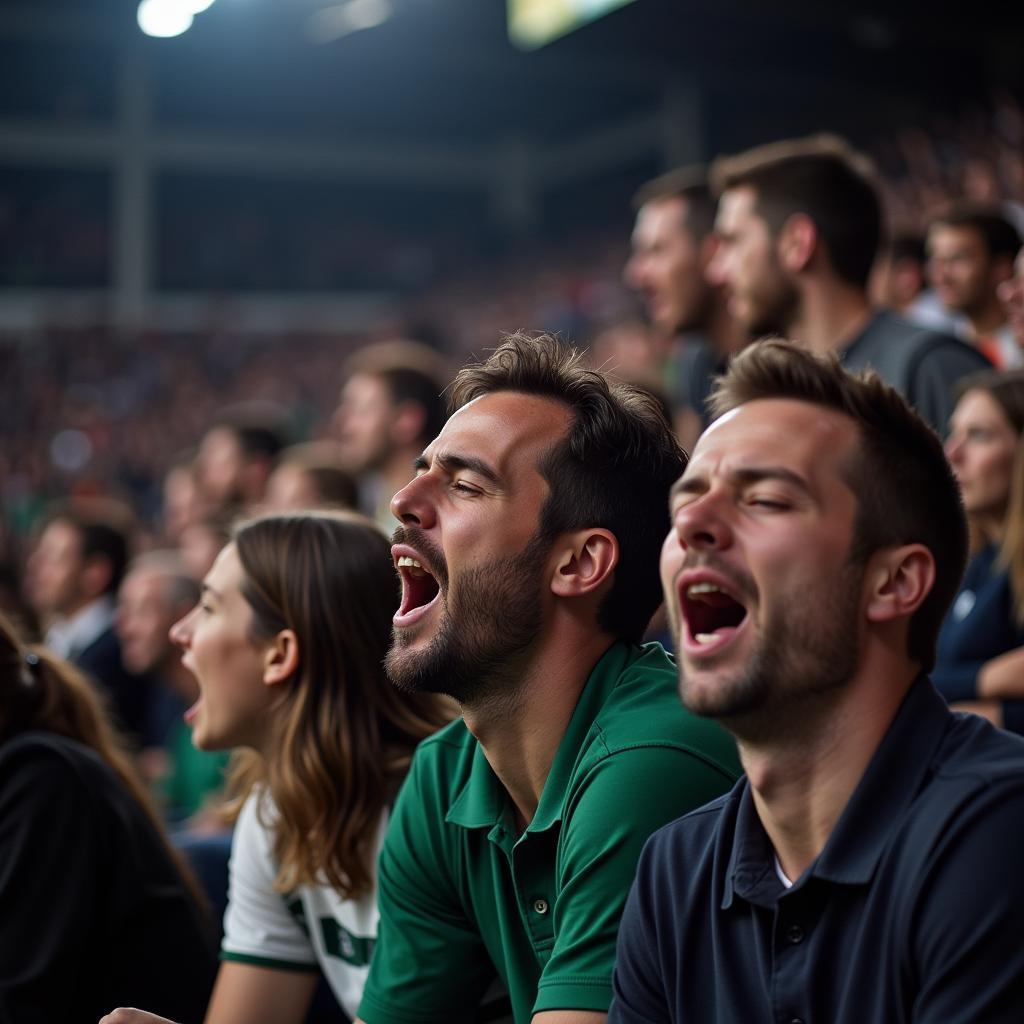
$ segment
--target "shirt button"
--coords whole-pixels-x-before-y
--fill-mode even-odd
[[[787,928],[786,935],[789,942],[795,944],[802,942],[805,937],[805,932],[803,928],[798,925],[792,925]],[[797,1024],[795,1017],[791,1024]]]
[[[539,915],[543,915],[547,913],[549,908],[548,902],[542,898],[538,898],[533,903],[533,910]]]
[[[788,1023],[789,1024],[805,1024],[802,1018],[796,1017],[792,1017]]]

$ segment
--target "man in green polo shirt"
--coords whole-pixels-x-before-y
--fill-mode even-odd
[[[727,734],[678,706],[675,666],[658,645],[638,645],[660,598],[657,555],[668,524],[667,495],[686,460],[651,398],[581,366],[578,357],[551,337],[507,339],[485,363],[461,370],[452,389],[456,412],[417,463],[417,477],[394,497],[392,508],[400,523],[392,552],[403,583],[387,667],[395,684],[409,690],[447,693],[461,703],[464,718],[420,746],[392,816],[378,872],[381,925],[359,1017],[368,1024],[431,1024],[474,1020],[486,990],[496,978],[507,987],[516,1024],[600,1024],[612,999],[611,974],[618,923],[643,841],[654,829],[727,790],[739,773],[735,750]]]

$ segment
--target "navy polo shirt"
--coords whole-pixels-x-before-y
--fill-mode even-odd
[[[747,779],[741,779],[729,794],[657,831],[646,845],[620,929],[610,1024],[666,1021],[741,1024],[960,1024],[1020,1024],[1024,1019],[1024,740],[994,728],[978,717],[951,713],[926,677],[921,677],[912,687],[820,855],[789,891],[776,874],[773,849],[758,818]]]

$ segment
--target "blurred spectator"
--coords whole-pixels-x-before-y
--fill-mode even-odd
[[[1013,277],[1013,263],[1021,247],[1021,238],[1014,226],[994,208],[961,206],[933,221],[928,234],[929,271],[935,292],[948,309],[964,317],[967,337],[998,368],[1016,367],[1024,363],[1024,353],[1017,344],[998,295],[998,288]]]
[[[928,287],[926,250],[924,238],[917,234],[900,234],[883,244],[874,264],[869,284],[869,295],[873,305],[889,309],[911,323],[924,327],[951,333],[956,332],[956,318],[944,309],[934,292]]]
[[[937,431],[946,431],[956,381],[968,373],[992,365],[979,352],[955,338],[911,325],[887,311],[873,311],[866,289],[881,235],[881,204],[873,173],[863,156],[832,135],[776,143],[716,161],[712,171],[713,184],[721,195],[716,224],[721,241],[708,275],[729,289],[731,310],[753,336],[779,333],[819,354],[837,354],[850,370],[870,366],[909,400]]]
[[[120,998],[193,1022],[203,1015],[216,967],[211,926],[197,906],[199,895],[164,838],[145,791],[91,687],[77,671],[42,648],[25,647],[6,620],[0,617],[0,948],[0,1019],[6,1022],[44,1021],[65,1024],[92,1024]]]
[[[1024,349],[1024,249],[1022,249],[1014,263],[1014,276],[1003,283],[999,289],[999,297],[1004,306],[1008,324],[1013,333],[1017,345]]]
[[[269,512],[281,512],[320,508],[334,508],[355,509],[358,504],[358,491],[354,478],[342,467],[338,445],[328,440],[294,445],[283,450],[268,483],[264,509]]]
[[[744,331],[729,312],[722,288],[707,281],[706,272],[717,245],[714,235],[715,201],[710,193],[703,167],[680,168],[646,183],[635,195],[636,221],[632,237],[632,252],[624,270],[624,279],[643,299],[653,330],[664,340],[674,340],[668,386],[676,414],[676,431],[683,448],[691,448],[709,420],[706,404],[713,376],[723,371],[728,358],[748,341]]]
[[[972,555],[959,591],[943,623],[938,642],[937,659],[931,678],[942,694],[959,708],[984,714],[997,725],[1024,734],[1024,442],[1024,370],[990,371],[964,379],[945,450],[958,481],[972,534]]]
[[[191,449],[174,457],[164,477],[163,485],[162,534],[168,544],[177,544],[188,527],[202,520],[208,511],[197,475],[195,463],[197,453]]]
[[[280,452],[285,445],[285,410],[263,403],[234,406],[221,412],[216,422],[201,439],[196,462],[198,477],[203,494],[214,510],[222,514],[252,511],[263,501],[268,480]]]
[[[391,497],[412,478],[415,460],[442,428],[445,418],[445,403],[442,392],[447,382],[446,368],[439,354],[420,343],[400,340],[370,345],[356,352],[345,364],[343,389],[335,420],[344,468],[358,478],[361,509],[389,533],[396,524],[390,512]]]
[[[119,723],[140,743],[150,742],[150,683],[124,669],[119,641],[114,628],[115,597],[129,558],[129,517],[126,511],[114,502],[81,499],[55,506],[28,562],[27,583],[28,598],[45,628],[45,644],[57,655],[71,661],[95,679],[110,698]]]
[[[200,810],[209,794],[217,792],[223,784],[227,756],[199,751],[191,743],[191,731],[182,718],[184,711],[198,700],[199,690],[193,674],[182,664],[179,650],[169,640],[170,627],[197,604],[200,594],[199,583],[188,572],[180,556],[174,551],[153,551],[140,556],[131,563],[120,588],[116,624],[121,643],[123,663],[130,672],[152,676],[165,699],[161,705],[168,709],[163,734],[164,765],[156,764],[155,749],[149,753],[150,778],[159,779],[166,800],[168,816],[174,820],[185,819]]]
[[[211,516],[189,526],[183,532],[180,539],[179,550],[187,571],[193,578],[201,579],[207,574],[217,555],[227,542],[234,517],[227,515],[217,517]]]

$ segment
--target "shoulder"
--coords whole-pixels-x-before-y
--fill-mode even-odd
[[[595,759],[641,749],[666,751],[673,760],[679,757],[699,761],[734,780],[740,773],[734,740],[718,723],[692,715],[682,706],[678,693],[678,671],[674,661],[658,643],[636,648],[595,719],[590,737],[589,756]]]
[[[394,817],[406,823],[413,820],[432,825],[442,825],[448,810],[467,784],[472,774],[478,748],[478,743],[460,717],[418,745],[393,810]]]
[[[64,782],[80,779],[83,775],[108,774],[110,770],[93,750],[74,740],[45,731],[29,731],[0,744],[0,778],[8,779],[13,772],[30,772],[38,779],[51,779]]]
[[[702,855],[711,850],[717,841],[721,830],[733,820],[737,803],[746,781],[740,780],[731,790],[702,806],[672,821],[653,832],[647,842],[643,855],[642,865],[646,871],[657,871],[661,870],[678,871],[679,858],[683,856],[684,862],[692,864]]]

